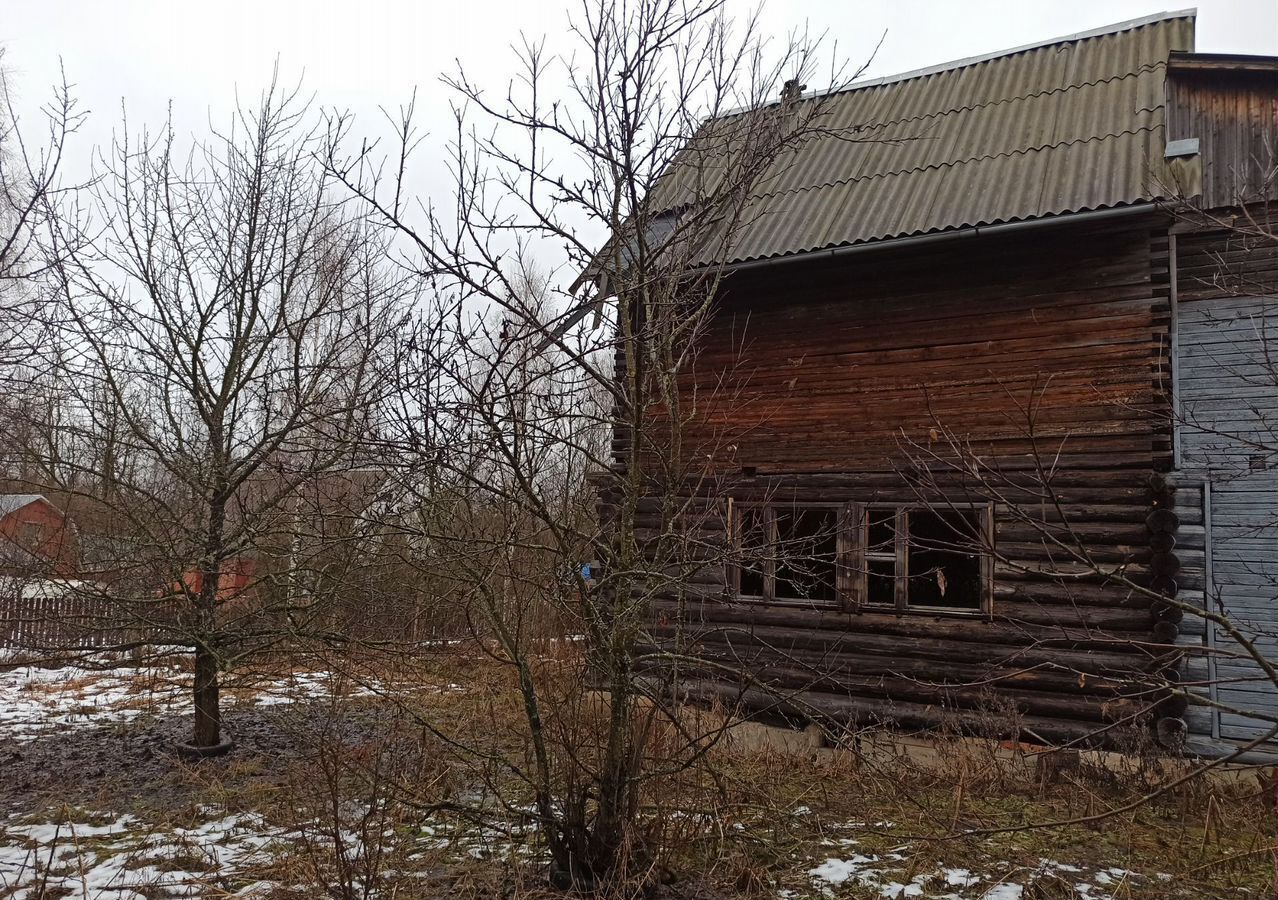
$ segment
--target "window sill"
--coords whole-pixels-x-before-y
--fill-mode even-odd
[[[823,600],[819,601],[783,598],[768,598],[759,596],[743,595],[734,595],[728,594],[727,599],[731,602],[735,602],[782,607],[791,608],[805,608],[827,610],[842,610],[843,606],[838,601],[830,600]]]
[[[853,611],[861,613],[890,614],[900,617],[965,618],[987,618],[991,615],[990,611],[983,609],[935,607],[910,607],[904,610],[899,610],[894,606],[870,604],[863,604]]]

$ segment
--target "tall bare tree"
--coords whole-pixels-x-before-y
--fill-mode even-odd
[[[528,40],[517,50],[520,68],[506,91],[489,95],[461,72],[446,80],[461,98],[451,161],[456,204],[445,214],[409,208],[403,178],[418,138],[409,106],[400,123],[390,176],[371,147],[343,153],[352,123],[342,116],[333,122],[328,166],[379,222],[392,227],[446,301],[400,379],[415,389],[414,364],[448,374],[445,391],[404,406],[424,417],[399,421],[398,456],[447,477],[435,499],[451,512],[445,534],[427,535],[439,555],[418,560],[425,567],[445,565],[486,650],[511,669],[525,712],[528,759],[503,757],[502,772],[527,788],[559,882],[580,886],[651,877],[658,855],[640,827],[656,783],[697,763],[716,736],[690,729],[674,708],[679,653],[652,641],[653,600],[685,597],[697,571],[724,561],[727,547],[701,540],[698,524],[714,511],[713,457],[725,448],[683,444],[679,383],[693,364],[698,333],[715,302],[728,258],[755,197],[792,149],[826,130],[821,102],[794,104],[816,66],[818,42],[803,36],[770,48],[757,20],[735,21],[718,0],[703,2],[584,0],[571,20],[574,53],[561,57]],[[553,260],[544,279],[530,278],[531,260]],[[676,735],[660,753],[653,748],[662,734]],[[463,748],[477,759],[491,760],[488,750]]]
[[[325,628],[317,587],[289,591],[298,558],[296,517],[308,488],[370,465],[359,449],[379,400],[382,345],[399,317],[397,289],[371,269],[382,257],[316,160],[321,133],[300,97],[273,84],[256,107],[238,109],[227,129],[184,151],[170,125],[155,138],[119,139],[105,161],[103,175],[80,207],[63,206],[51,232],[50,282],[36,321],[51,335],[42,359],[59,387],[59,409],[31,431],[43,439],[28,446],[40,487],[77,500],[102,548],[89,575],[104,587],[116,648],[177,644],[194,655],[194,752],[225,748],[219,701],[220,673],[250,653]]]

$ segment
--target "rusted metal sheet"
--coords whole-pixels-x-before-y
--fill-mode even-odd
[[[799,104],[821,104],[818,120],[821,133],[776,162],[765,175],[724,260],[717,240],[701,263],[764,259],[883,239],[1128,205],[1164,198],[1165,78],[1169,53],[1192,47],[1194,19],[1189,11],[1124,24],[1109,32],[1063,39],[1035,47],[801,100]],[[706,183],[707,167],[686,157],[684,168],[677,165],[654,193],[654,207],[671,209],[689,202]],[[730,127],[713,121],[707,129]]]

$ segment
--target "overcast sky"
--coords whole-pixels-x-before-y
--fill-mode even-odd
[[[506,0],[306,2],[243,0],[127,2],[123,0],[6,0],[0,26],[6,62],[26,98],[35,99],[56,76],[60,58],[95,117],[116,121],[121,98],[127,98],[132,115],[160,116],[171,99],[182,121],[201,121],[208,110],[223,111],[238,88],[256,95],[278,57],[286,75],[305,74],[307,86],[326,104],[373,112],[379,104],[397,105],[417,85],[432,105],[446,96],[436,77],[460,58],[481,80],[499,82],[510,67],[509,45],[523,32],[563,39],[565,3]],[[1046,39],[1161,11],[1158,0],[773,0],[763,6],[769,32],[779,35],[805,24],[838,40],[841,53],[851,60],[863,60],[883,32],[887,36],[869,75],[888,74]],[[1204,0],[1198,6],[1197,50],[1278,54],[1278,3],[1273,0]],[[743,1],[742,14],[754,5]]]
[[[127,101],[131,131],[143,123],[159,124],[170,101],[180,131],[199,132],[210,117],[224,123],[237,94],[254,99],[267,82],[277,57],[286,80],[304,77],[305,86],[323,106],[350,109],[370,132],[379,127],[379,106],[397,107],[417,87],[425,121],[441,147],[447,137],[449,92],[437,80],[441,72],[454,70],[459,59],[478,83],[500,90],[513,67],[510,46],[522,33],[547,36],[552,47],[565,41],[566,4],[491,0],[321,2],[317,0],[228,0],[168,2],[82,0],[6,0],[0,20],[0,42],[21,110],[29,111],[47,98],[61,62],[92,117],[76,148],[77,158],[87,159],[89,146],[107,142],[120,120],[121,100]],[[865,60],[881,36],[884,42],[866,76],[885,75],[1052,38],[1162,11],[1157,0],[772,0],[762,8],[767,32],[779,36],[805,26],[837,42],[839,55],[855,65]],[[1197,22],[1197,50],[1278,55],[1278,0],[1201,0]],[[424,193],[437,189],[427,179],[415,185]],[[740,2],[742,16],[755,4]]]

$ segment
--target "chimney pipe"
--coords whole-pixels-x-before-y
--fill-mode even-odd
[[[807,88],[807,84],[800,84],[797,78],[785,80],[781,94],[781,101],[784,103],[793,103],[800,99],[803,92]]]

